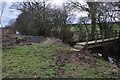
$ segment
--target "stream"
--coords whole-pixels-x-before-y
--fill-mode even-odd
[[[104,59],[108,61],[113,64],[117,64],[115,65],[120,66],[120,40],[118,40],[108,45],[96,47],[89,49],[91,53],[103,58]]]

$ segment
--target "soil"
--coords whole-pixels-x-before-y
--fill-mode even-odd
[[[74,65],[78,68],[81,67],[85,67],[85,65],[89,65],[91,67],[89,68],[94,68],[96,72],[96,73],[100,74],[104,74],[99,70],[100,65],[101,66],[98,62],[97,60],[99,59],[91,55],[89,51],[85,51],[83,50],[79,52],[70,51],[68,52],[69,51],[57,50],[58,55],[57,53],[55,59],[55,61],[57,66],[55,70],[56,71],[56,75],[59,77],[63,76],[62,75],[61,73],[63,73],[65,64],[68,63],[70,63]],[[73,73],[72,75],[74,75],[72,77],[76,78],[76,76],[77,78],[79,73],[77,68]],[[117,73],[116,72],[112,72],[114,73],[110,75],[113,77],[116,77],[117,75]],[[101,76],[104,77],[104,75]],[[116,66],[115,69],[117,68]]]
[[[21,46],[34,44],[37,45],[47,45],[54,44],[63,45],[68,47],[69,45],[64,44],[62,41],[62,40],[52,37],[50,38],[51,37],[46,37],[45,40],[44,40],[39,43],[35,43],[31,42],[28,40],[27,40],[25,36],[19,35],[5,35],[7,36],[3,36],[2,39],[2,47],[4,48],[8,47],[6,48],[10,47],[19,46],[17,45]]]
[[[61,77],[62,74],[61,74],[64,70],[63,66],[64,67],[66,63],[71,63],[75,65],[76,67],[80,67],[83,66],[84,68],[84,65],[89,65],[90,67],[95,69],[96,71],[96,72],[100,73],[100,70],[98,69],[100,65],[97,61],[97,58],[91,55],[89,51],[85,50],[82,50],[78,52],[72,51],[57,50],[57,54],[55,56],[55,64],[57,65],[55,69],[55,74],[59,77]],[[3,49],[5,47],[11,46],[22,45],[22,46],[25,45],[31,45],[31,42],[28,41],[24,38],[19,38],[12,35],[13,36],[4,36],[2,41],[3,45]],[[51,44],[58,44],[68,46],[64,44],[60,39],[52,38],[46,38],[44,42],[43,40],[40,44],[42,45]],[[73,72],[73,77],[78,77],[77,69],[74,74]],[[118,74],[114,73],[112,74],[115,76]],[[103,76],[104,78],[104,75]]]
[[[44,45],[49,44],[63,44],[62,40],[52,37],[52,38],[47,37],[44,41],[43,41],[40,43]]]
[[[23,36],[19,36],[19,37],[16,35],[6,35],[8,36],[3,36],[2,39],[2,48],[14,47],[15,46],[21,45],[22,46],[27,45],[31,45],[31,42],[27,41]]]

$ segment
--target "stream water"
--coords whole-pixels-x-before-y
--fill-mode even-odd
[[[89,49],[91,52],[92,53],[104,58],[106,60],[113,64],[118,64],[116,65],[120,66],[120,40],[117,40],[112,43],[108,45],[96,47]]]

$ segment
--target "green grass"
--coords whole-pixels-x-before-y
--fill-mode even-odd
[[[68,63],[64,66],[64,72],[62,73],[63,75],[63,77],[73,77],[73,74],[76,68],[75,65]]]
[[[85,25],[87,26],[84,25],[79,25],[81,26],[77,25],[73,25],[73,27],[71,24],[70,28],[71,26],[70,31],[76,32],[74,31],[80,31],[81,30],[82,31],[86,31],[86,26],[88,27],[87,28],[90,32],[91,28],[91,24],[87,24]],[[114,22],[113,29],[114,30],[119,30],[120,32],[120,23],[119,25],[115,23]],[[99,27],[97,23],[96,26],[96,30],[99,31]],[[113,24],[112,22],[111,24]],[[79,28],[80,28],[81,29],[79,29]]]
[[[54,60],[56,53],[57,55],[56,49],[61,49],[66,51],[70,51],[70,49],[62,46],[63,45],[45,45],[41,46],[35,45],[32,45],[28,46],[18,46],[15,48],[7,49],[3,49],[2,59],[2,63],[3,77],[8,78],[29,78],[40,77],[44,78],[51,77],[57,77],[57,75],[55,75],[55,71],[56,67],[57,67],[55,63],[55,58]],[[74,76],[81,78],[98,78],[103,76],[104,75],[106,77],[111,76],[111,73],[113,73],[113,69],[116,70],[112,64],[110,64],[104,60],[100,59],[97,60],[99,61],[97,61],[99,65],[97,69],[95,67],[91,67],[89,64],[83,65],[82,65],[79,67],[76,65],[70,62],[66,63],[65,64],[63,67],[64,70],[61,76],[64,77],[76,77]],[[100,72],[100,73],[97,72],[101,71]]]
[[[33,77],[54,77],[54,68],[55,64],[54,61],[55,49],[61,48],[61,46],[55,45],[46,45],[42,46],[21,46],[21,47],[19,46],[13,49],[4,49],[3,52],[3,76],[6,77],[21,77],[19,78],[25,77],[23,78],[28,77],[26,78]]]
[[[85,77],[90,78],[99,78],[99,77],[98,73],[97,75],[95,69],[93,68],[87,67],[85,66],[84,68],[79,70],[79,77],[83,78],[87,78]]]

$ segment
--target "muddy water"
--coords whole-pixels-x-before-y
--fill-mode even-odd
[[[91,52],[92,53],[102,57],[106,60],[107,60],[112,63],[114,64],[118,64],[116,65],[120,66],[120,39],[119,39],[115,41],[110,44],[106,45],[93,48],[89,49]]]

